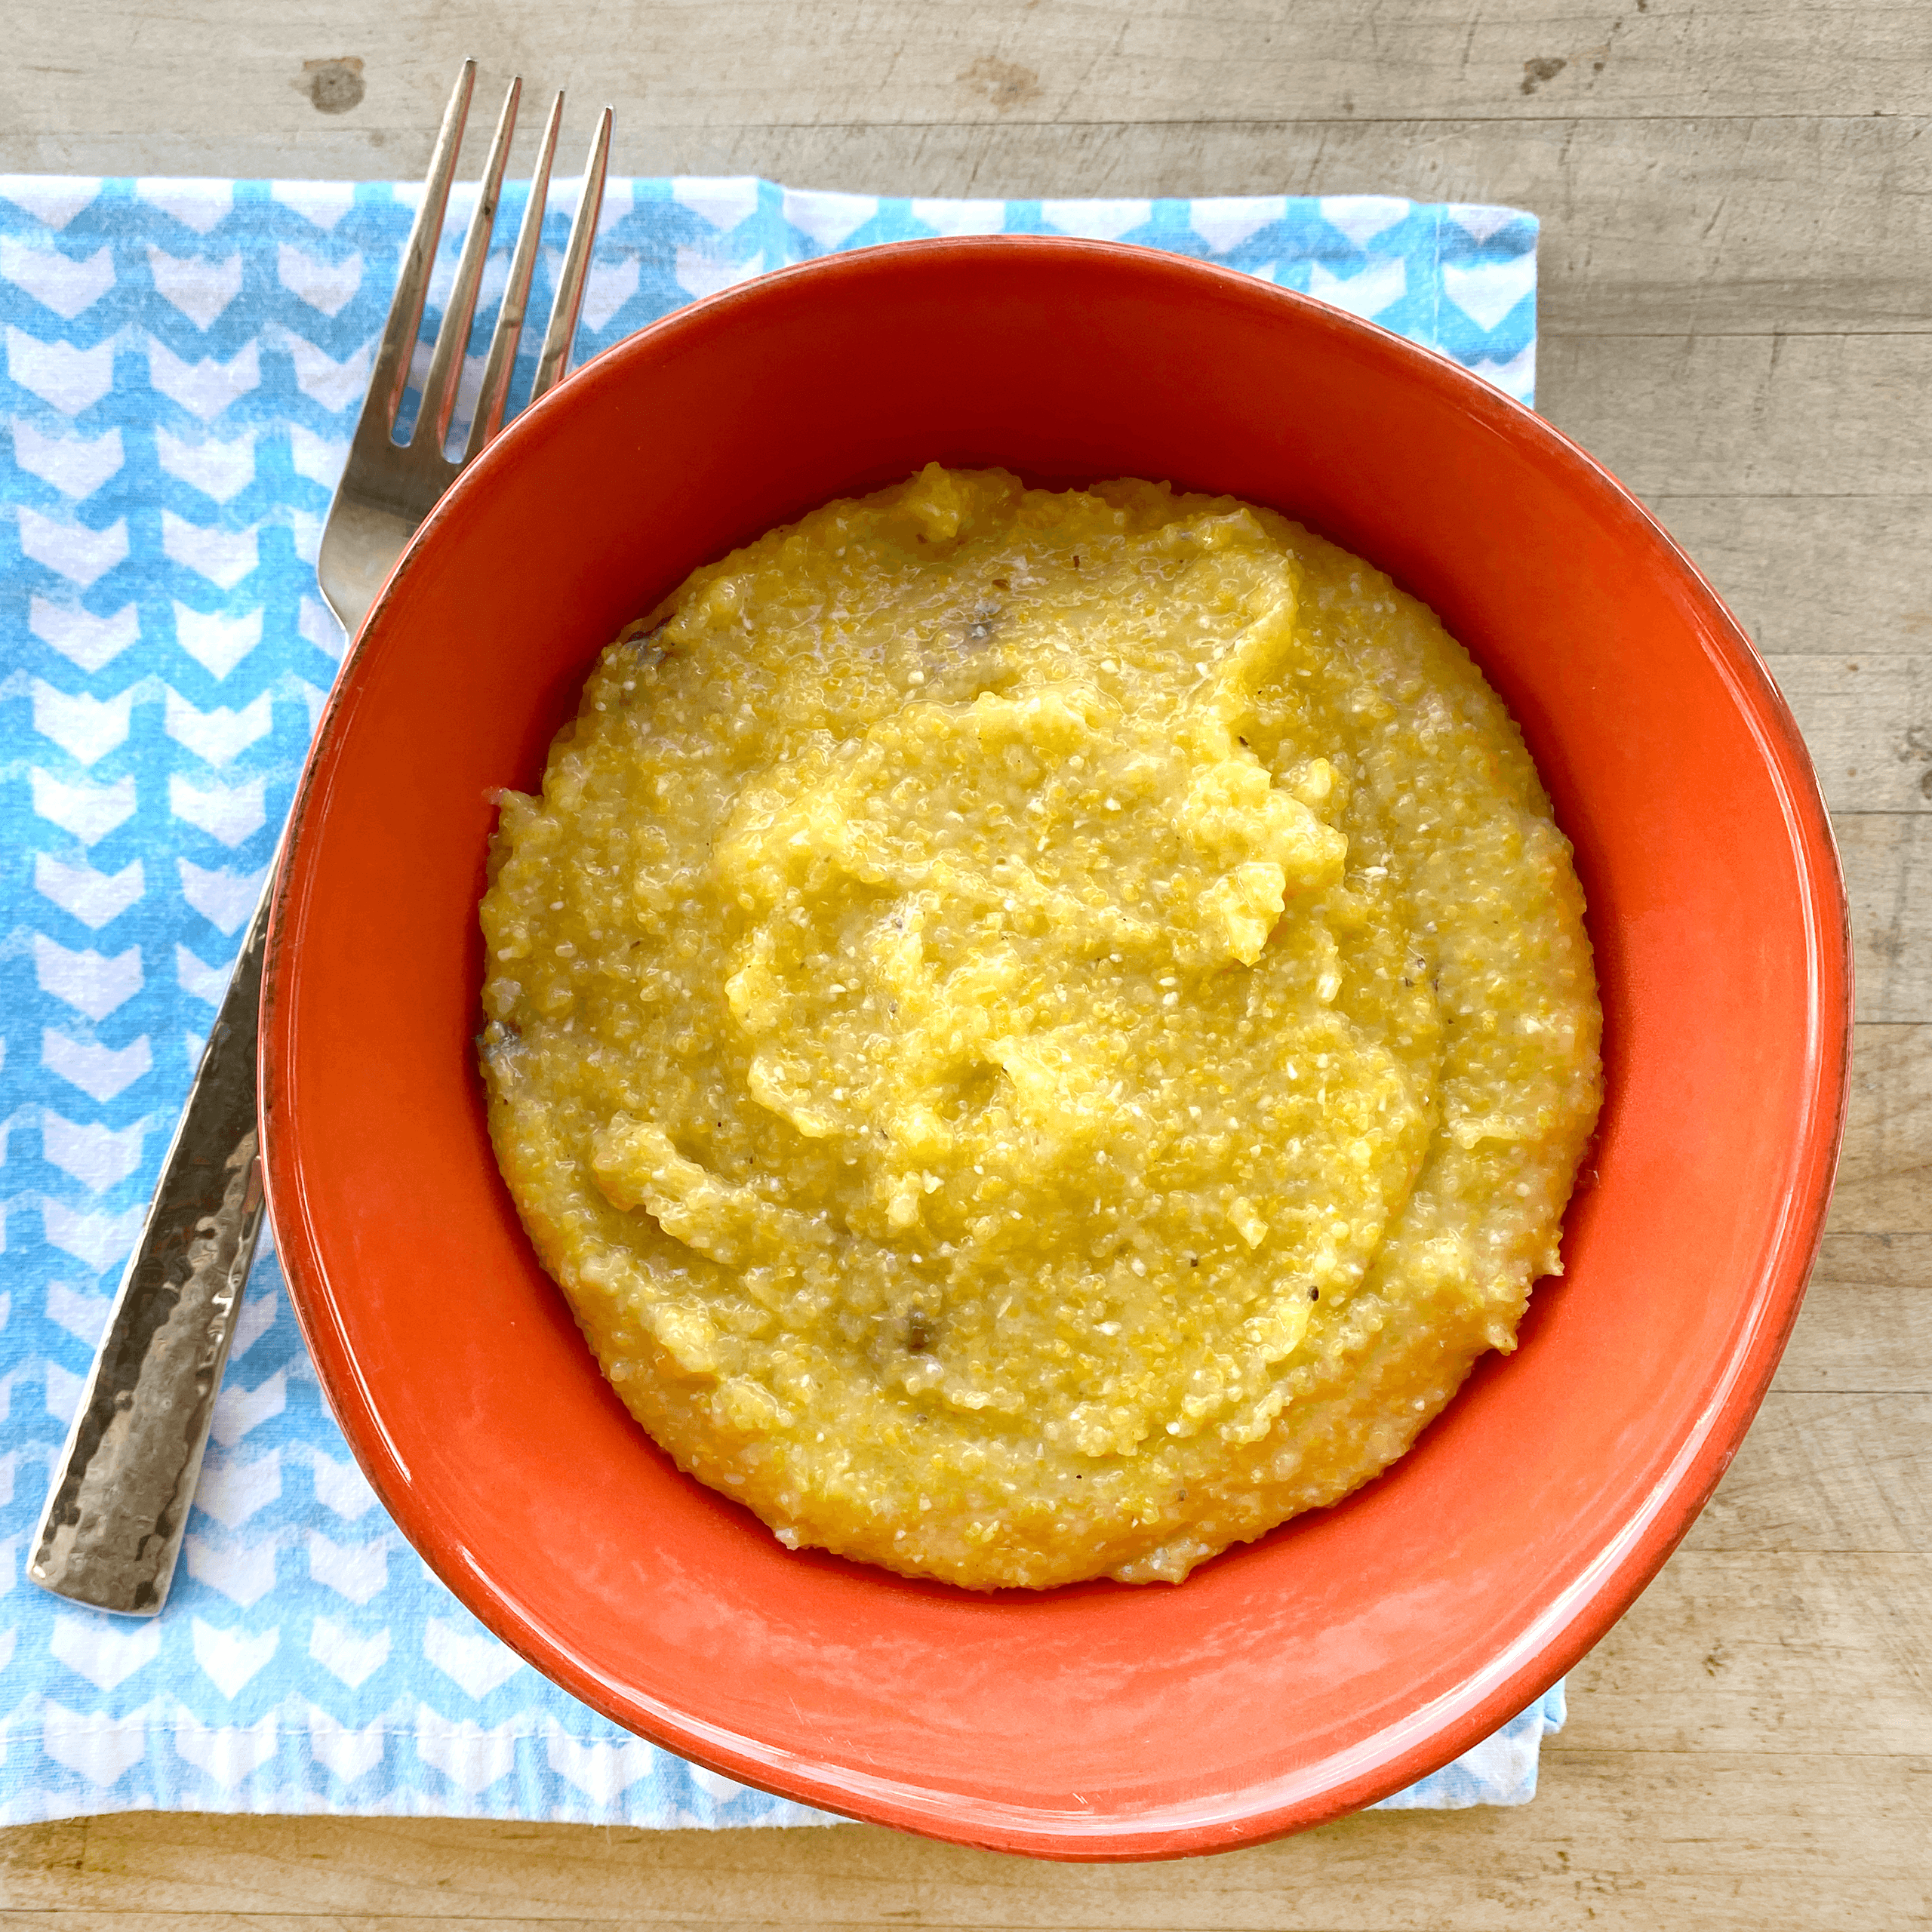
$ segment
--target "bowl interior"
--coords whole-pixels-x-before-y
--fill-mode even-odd
[[[1749,1422],[1795,1312],[1828,1193],[1843,1095],[1848,971],[1830,837],[1796,731],[1735,623],[1641,510],[1559,436],[1471,377],[1367,325],[1238,275],[1131,248],[1001,240],[908,245],[812,264],[683,312],[601,358],[513,427],[447,497],[375,614],[325,724],[300,803],[271,946],[263,1071],[272,1208],[294,1298],[349,1439],[402,1528],[483,1620],[580,1697],[690,1757],[806,1801],[968,1841],[1062,1855],[1149,1857],[1233,1844],[1318,1822],[1435,1768],[1528,1702],[1607,1628],[1687,1526]],[[598,648],[699,563],[826,499],[897,478],[932,457],[1059,482],[1129,474],[1232,493],[1285,510],[1375,562],[1435,607],[1513,707],[1578,853],[1604,1003],[1608,1097],[1595,1158],[1567,1220],[1566,1278],[1540,1288],[1515,1356],[1490,1360],[1401,1464],[1349,1500],[1208,1564],[1180,1589],[1097,1586],[986,1598],[782,1548],[749,1516],[676,1472],[616,1401],[523,1238],[489,1150],[472,1053],[481,963],[475,911],[496,787],[530,786]]]

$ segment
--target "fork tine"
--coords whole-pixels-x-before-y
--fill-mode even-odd
[[[487,361],[475,413],[464,454],[464,460],[479,452],[496,435],[501,425],[528,306],[529,293],[545,214],[548,188],[565,97],[560,91],[552,108],[533,170],[527,203]]]
[[[581,198],[571,228],[531,393],[533,403],[567,374],[603,196],[613,118],[613,109],[607,106],[601,115],[588,160]]]
[[[513,78],[506,94],[478,198],[467,230],[451,295],[438,332],[411,442],[412,450],[441,457],[453,412],[475,306],[488,249],[520,100],[521,78]]]
[[[406,384],[413,349],[420,323],[447,201],[460,150],[476,70],[476,61],[465,60],[443,116],[418,211],[402,257],[396,285],[357,431],[358,444],[377,438],[386,443]]]

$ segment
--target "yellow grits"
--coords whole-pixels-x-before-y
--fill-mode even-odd
[[[506,795],[481,916],[488,949],[483,1057],[498,1159],[534,1241],[631,1412],[686,1470],[755,1511],[782,1540],[974,1587],[1164,1579],[1358,1486],[1404,1452],[1485,1349],[1509,1349],[1534,1279],[1557,1270],[1560,1219],[1600,1100],[1599,1009],[1571,856],[1505,708],[1429,611],[1370,567],[1269,511],[1130,481],[1056,495],[933,466],[905,485],[827,506],[703,570],[603,656],[550,755],[540,798]]]

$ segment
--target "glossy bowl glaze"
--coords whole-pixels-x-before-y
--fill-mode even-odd
[[[1449,1761],[1533,1700],[1603,1635],[1682,1536],[1741,1440],[1795,1318],[1830,1190],[1845,1094],[1850,983],[1843,897],[1827,820],[1799,734],[1758,657],[1711,589],[1628,493],[1546,423],[1441,358],[1312,300],[1171,255],[1106,245],[995,237],[865,251],[777,273],[675,313],[599,358],[515,424],[451,491],[400,565],[337,687],[300,792],[269,948],[261,1070],[270,1204],[291,1294],[334,1412],[385,1506],[454,1593],[537,1668],[625,1726],[715,1769],[810,1804],[970,1844],[1068,1858],[1152,1857],[1226,1847],[1306,1827],[1379,1798]],[[1177,1589],[1109,1584],[983,1597],[783,1548],[749,1515],[678,1473],[622,1409],[528,1245],[492,1159],[472,1052],[481,963],[476,913],[496,787],[531,787],[598,649],[698,565],[824,500],[897,479],[930,459],[1004,466],[1053,485],[1125,474],[1237,494],[1284,510],[1377,564],[1436,609],[1514,709],[1578,854],[1605,1007],[1607,1105],[1566,1235],[1567,1277],[1540,1288],[1512,1358],[1489,1358],[1407,1458],[1349,1500],[1214,1560]]]

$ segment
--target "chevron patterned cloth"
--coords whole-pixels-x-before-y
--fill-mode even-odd
[[[822,1823],[820,1815],[686,1764],[594,1715],[520,1663],[448,1594],[386,1519],[321,1399],[272,1254],[258,1262],[245,1299],[172,1599],[158,1618],[123,1621],[69,1606],[26,1583],[21,1565],[47,1480],[344,642],[317,592],[312,567],[419,190],[377,185],[0,178],[0,694],[5,754],[0,774],[0,1824],[137,1807],[491,1816],[665,1826]],[[578,339],[586,355],[688,300],[785,263],[888,239],[1005,230],[1133,239],[1223,262],[1321,297],[1435,347],[1527,401],[1534,379],[1536,222],[1515,211],[1369,197],[1136,202],[936,202],[796,192],[750,179],[611,183]],[[1563,1721],[1561,1686],[1483,1745],[1391,1805],[1518,1803],[1534,1794],[1540,1738]],[[512,190],[484,285],[479,333],[499,299],[521,191]],[[554,195],[535,300],[546,306],[574,194]],[[448,236],[426,332],[453,270]]]

